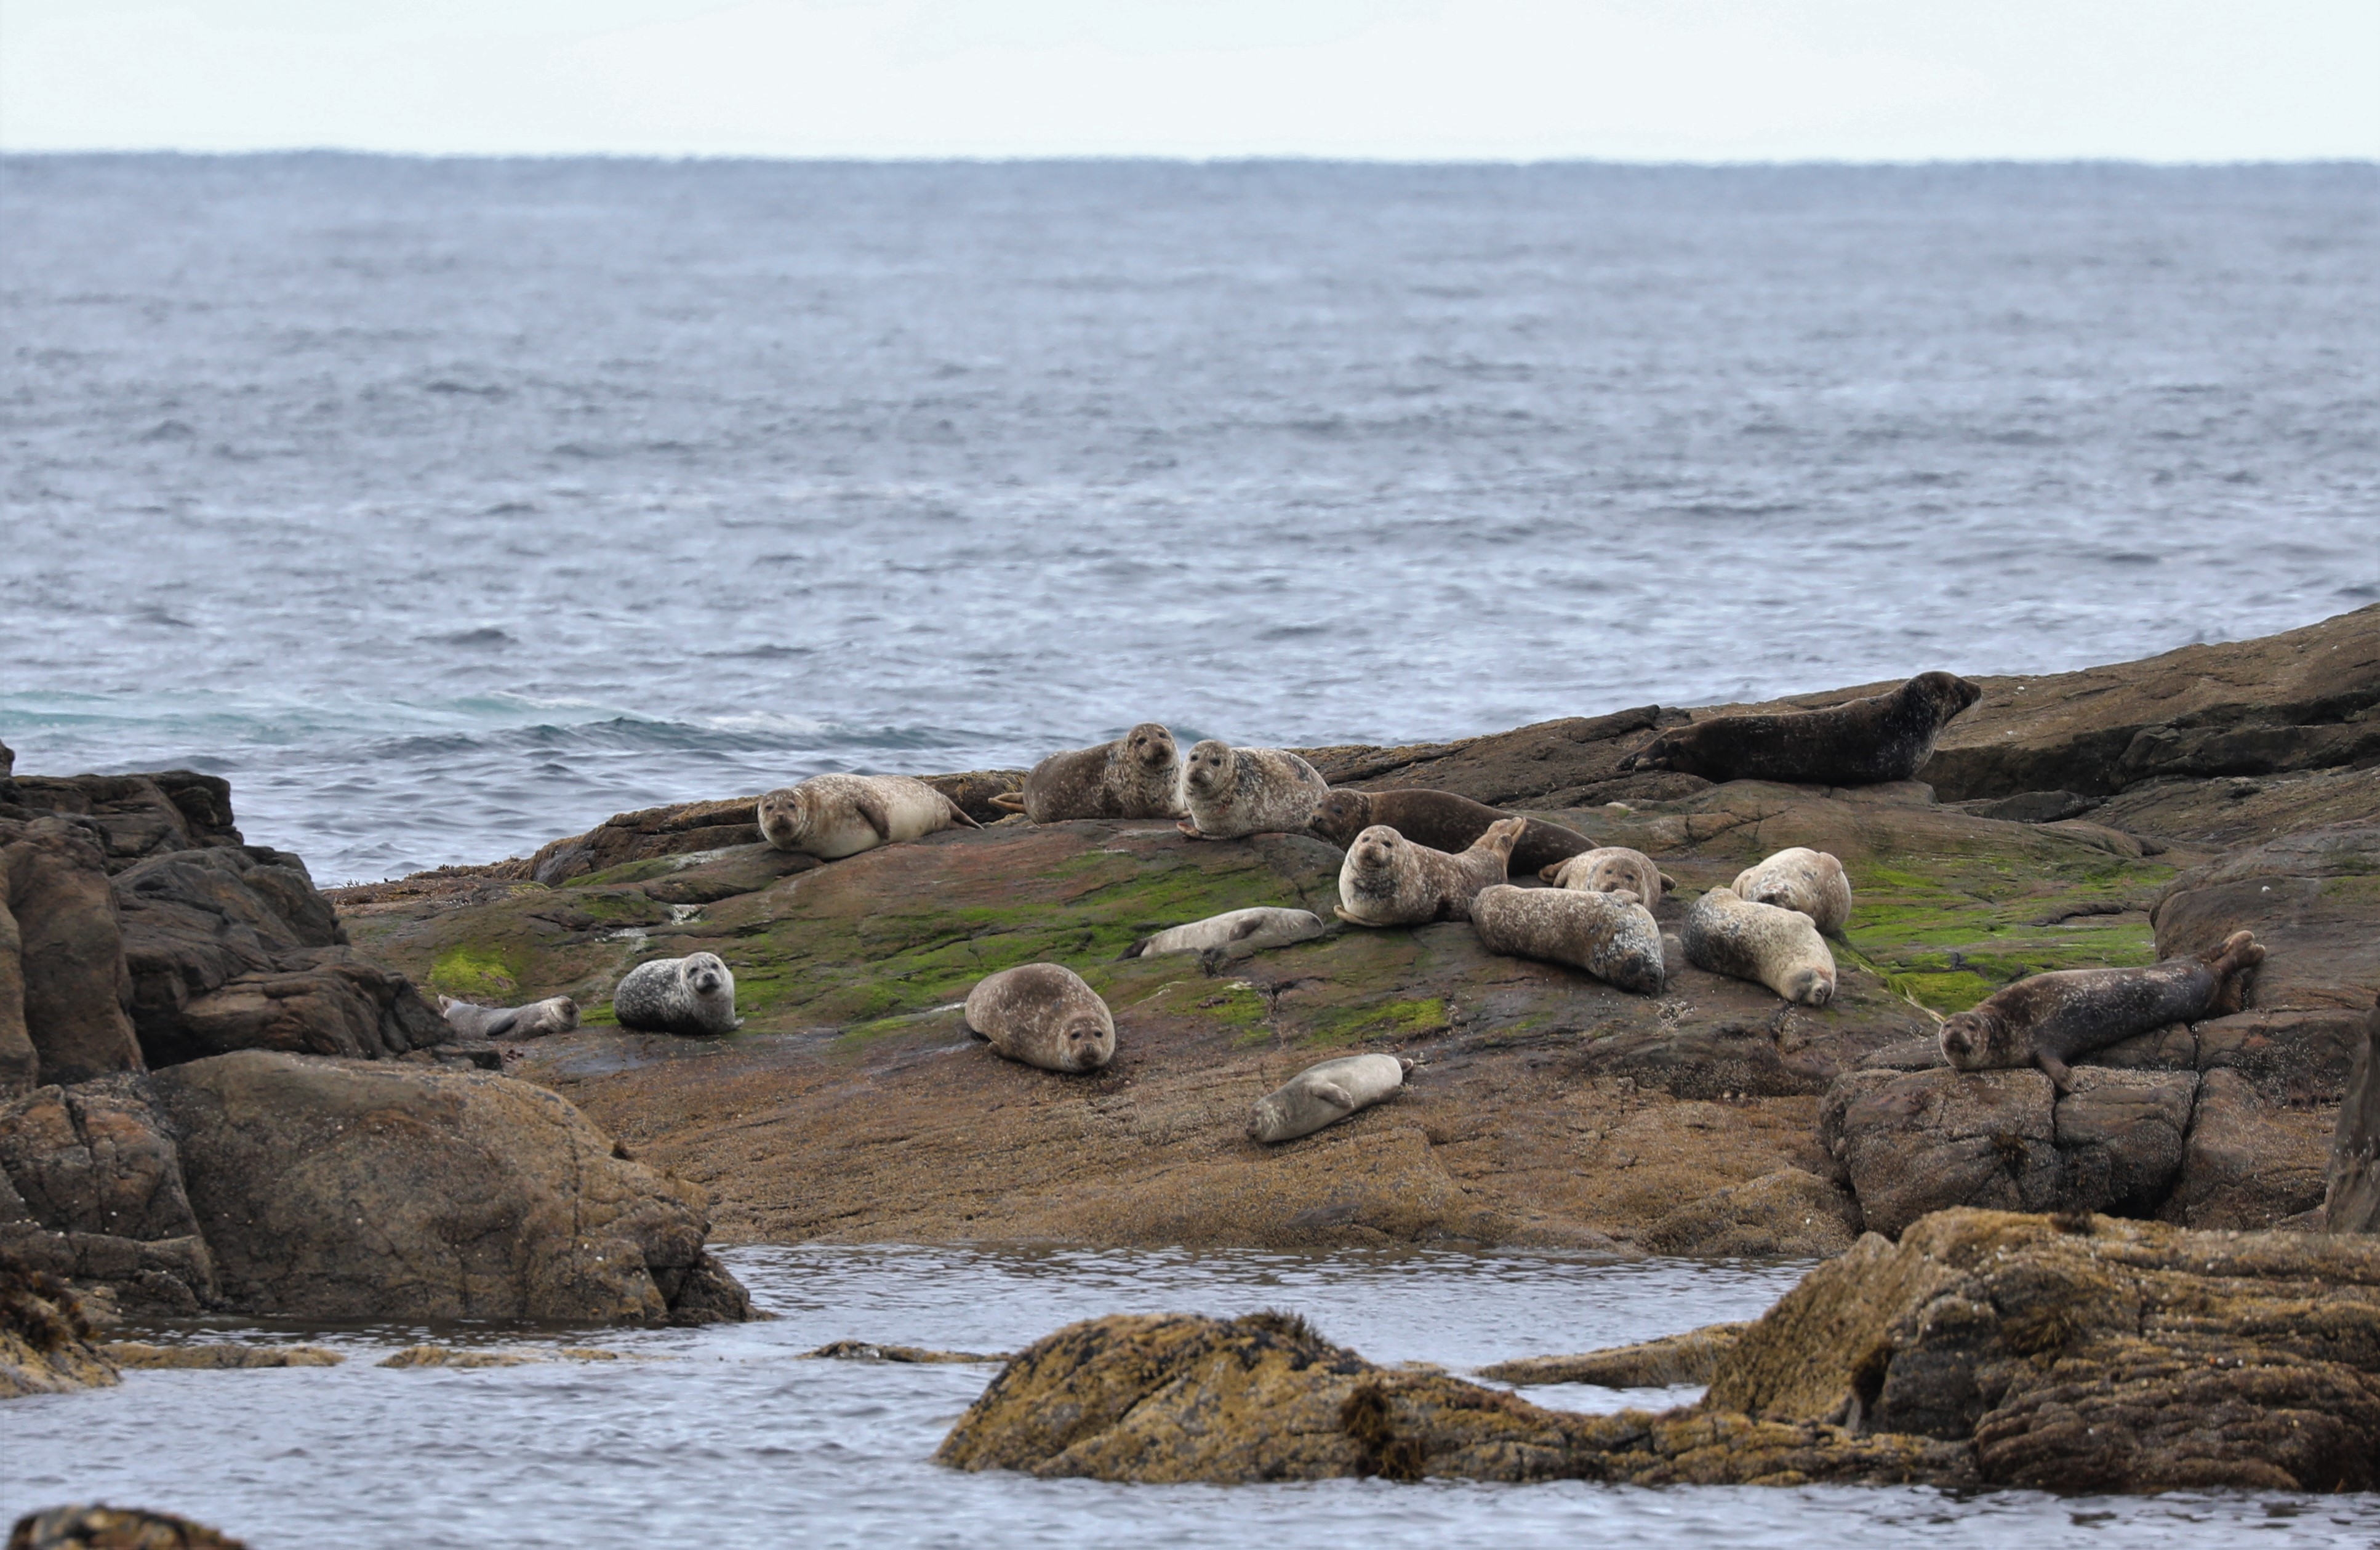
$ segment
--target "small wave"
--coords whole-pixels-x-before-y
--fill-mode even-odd
[[[472,648],[485,648],[516,645],[520,642],[504,629],[490,626],[477,628],[451,633],[423,637],[426,641],[451,646]]]

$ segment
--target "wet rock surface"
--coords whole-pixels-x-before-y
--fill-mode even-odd
[[[246,1543],[193,1520],[161,1512],[90,1504],[55,1507],[23,1516],[12,1528],[6,1550],[245,1550]]]
[[[1479,1369],[1479,1377],[1523,1386],[1561,1384],[1581,1384],[1621,1388],[1710,1383],[1720,1357],[1740,1340],[1749,1323],[1733,1323],[1705,1326],[1678,1335],[1578,1355],[1522,1358]]]
[[[2380,1233],[2380,1002],[2370,1014],[2335,1128],[2325,1185],[2325,1229],[2332,1232]]]

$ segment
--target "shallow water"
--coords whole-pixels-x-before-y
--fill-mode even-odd
[[[1686,705],[1952,670],[2046,672],[2299,626],[2380,598],[2380,175],[2371,165],[1687,168],[1110,164],[899,165],[26,156],[1,158],[0,732],[29,773],[190,766],[230,775],[249,839],[300,852],[325,884],[521,852],[637,805],[753,791],[831,766],[924,772],[1026,762],[1149,718],[1248,744],[1434,738],[1653,702]]]
[[[2380,1499],[2226,1493],[2130,1499],[1855,1488],[1659,1490],[1350,1482],[1243,1487],[1138,1487],[946,1471],[928,1458],[995,1368],[794,1361],[795,1354],[837,1337],[977,1350],[1015,1349],[1075,1318],[1118,1311],[1293,1309],[1375,1360],[1475,1364],[1512,1356],[1584,1349],[1755,1313],[1798,1278],[1800,1266],[1442,1253],[1296,1255],[808,1248],[735,1250],[728,1258],[779,1321],[723,1328],[569,1336],[643,1360],[474,1370],[382,1370],[370,1363],[418,1338],[517,1343],[522,1332],[387,1328],[302,1332],[350,1353],[339,1368],[128,1374],[123,1387],[0,1405],[0,1514],[92,1496],[195,1514],[270,1550],[335,1544],[359,1550],[416,1550],[428,1544],[600,1550],[657,1544],[1069,1545],[1158,1542],[1242,1550],[1249,1544],[1498,1544],[1831,1545],[1918,1533],[1947,1546],[2277,1544],[2368,1546],[2380,1532]],[[1540,1402],[1610,1409],[1608,1390],[1528,1390]],[[298,1336],[221,1327],[200,1337]]]

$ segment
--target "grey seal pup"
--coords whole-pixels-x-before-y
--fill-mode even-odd
[[[1218,739],[1205,739],[1193,747],[1184,768],[1183,791],[1190,818],[1179,827],[1193,837],[1217,839],[1241,837],[1262,833],[1298,833],[1305,830],[1330,789],[1320,775],[1303,757],[1284,750],[1232,747]]]
[[[1134,726],[1123,738],[1101,745],[1050,754],[1035,764],[1019,793],[993,797],[990,803],[1002,811],[1023,812],[1035,824],[1079,819],[1178,819],[1187,815],[1181,796],[1181,759],[1172,733],[1160,724],[1144,723]]]
[[[2232,933],[2218,948],[2140,968],[2063,970],[2033,975],[2003,988],[1973,1007],[1945,1019],[1939,1034],[1941,1051],[1952,1068],[1966,1071],[2038,1067],[2062,1092],[2071,1088],[2069,1062],[2137,1034],[2241,1010],[2245,977],[2266,955],[2247,930]]]
[[[1810,916],[1822,934],[1840,936],[1852,908],[1852,885],[1840,860],[1828,853],[1796,846],[1779,851],[1738,874],[1730,887],[1742,899],[1801,911]]]
[[[766,793],[759,801],[758,824],[765,839],[778,849],[807,853],[826,860],[841,859],[892,842],[912,840],[946,828],[981,826],[961,808],[936,788],[912,777],[830,773]]]
[[[1506,884],[1485,888],[1471,903],[1471,921],[1481,944],[1490,952],[1572,966],[1626,991],[1650,995],[1662,989],[1666,976],[1663,937],[1651,913],[1633,892],[1559,888],[1524,888]]]
[[[1762,983],[1790,1003],[1815,1007],[1828,1004],[1835,991],[1838,974],[1831,954],[1810,917],[1799,911],[1742,900],[1730,887],[1713,888],[1689,906],[1681,927],[1682,946],[1689,962],[1708,971]]]
[[[1746,779],[1844,787],[1908,780],[1925,763],[1945,725],[1981,698],[1980,687],[1950,673],[1923,673],[1891,692],[1808,712],[1718,716],[1664,731],[1621,763],[1620,770],[1668,770],[1719,782]]]
[[[1339,882],[1340,902],[1334,910],[1342,919],[1362,926],[1387,927],[1469,919],[1471,901],[1485,887],[1506,881],[1508,859],[1527,819],[1512,818],[1493,823],[1472,846],[1456,856],[1415,844],[1391,828],[1378,824],[1360,833],[1343,859]]]
[[[733,973],[717,955],[699,951],[685,958],[651,959],[630,970],[614,989],[613,1005],[618,1024],[626,1029],[695,1036],[722,1036],[742,1025],[735,1010],[735,982]]]
[[[1378,824],[1390,827],[1415,843],[1451,854],[1466,848],[1495,821],[1523,816],[1446,791],[1424,788],[1401,788],[1374,792],[1347,787],[1332,787],[1310,824],[1310,831],[1344,850],[1363,829]],[[1512,871],[1533,873],[1595,847],[1593,841],[1570,828],[1531,817],[1509,860]]]
[[[571,1031],[578,1027],[578,1007],[569,996],[556,996],[512,1008],[487,1007],[442,995],[438,999],[441,1015],[457,1032],[468,1037],[490,1038],[501,1037],[528,1038]]]
[[[1631,892],[1647,910],[1658,907],[1665,892],[1676,885],[1648,857],[1637,850],[1617,846],[1591,849],[1538,871],[1540,879],[1560,888],[1595,893]]]
[[[1247,1134],[1258,1142],[1274,1143],[1311,1134],[1399,1092],[1415,1063],[1410,1058],[1378,1052],[1330,1059],[1304,1069],[1277,1090],[1256,1101]]]
[[[1153,934],[1134,943],[1123,957],[1135,958],[1182,953],[1200,953],[1227,948],[1255,951],[1319,937],[1327,932],[1324,923],[1309,910],[1278,907],[1257,907],[1234,910]]]
[[[1112,1059],[1116,1039],[1112,1017],[1102,998],[1075,972],[1053,963],[1031,963],[999,971],[978,982],[965,1000],[965,1027],[1004,1057],[1052,1071],[1076,1073],[1096,1070]]]

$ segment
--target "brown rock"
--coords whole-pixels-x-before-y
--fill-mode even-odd
[[[346,1358],[325,1347],[304,1345],[268,1345],[234,1342],[218,1342],[168,1346],[135,1341],[109,1341],[98,1349],[121,1370],[242,1370],[298,1367],[325,1367],[342,1364]]]
[[[1860,1205],[1849,1192],[1803,1169],[1786,1167],[1686,1203],[1660,1217],[1638,1237],[1638,1245],[1651,1252],[1712,1258],[1826,1257],[1844,1251],[1860,1234]]]
[[[127,1007],[129,990],[116,908],[101,855],[84,833],[61,818],[40,818],[26,822],[0,820],[0,870],[6,870],[9,909],[16,921],[24,1023],[42,1081],[67,1084],[116,1071],[144,1068]]]
[[[0,1399],[115,1385],[119,1380],[115,1365],[91,1342],[91,1327],[77,1297],[54,1275],[28,1265],[0,1251]]]
[[[2380,1004],[2376,1004],[2366,1023],[2365,1037],[2358,1052],[2335,1129],[2325,1188],[2325,1229],[2331,1232],[2380,1233]]]
[[[176,1150],[146,1075],[124,1073],[64,1087],[46,1086],[0,1107],[0,1164],[32,1218],[52,1231],[92,1233],[139,1240],[178,1239],[200,1231],[182,1184]]]
[[[5,872],[0,872],[0,1099],[29,1091],[38,1082],[38,1057],[26,1026],[20,933],[7,902]]]
[[[1479,1369],[1479,1377],[1523,1386],[1574,1383],[1618,1388],[1709,1384],[1721,1355],[1737,1345],[1750,1323],[1728,1323],[1705,1326],[1677,1335],[1579,1355],[1524,1358]]]
[[[249,1051],[171,1067],[154,1078],[159,1100],[180,1137],[185,1182],[231,1306],[250,1313],[322,1318],[535,1318],[591,1323],[665,1323],[702,1263],[706,1214],[700,1190],[615,1156],[611,1142],[556,1094],[501,1077]]]
[[[13,1529],[6,1550],[246,1550],[246,1544],[210,1527],[169,1514],[91,1504],[51,1508],[19,1518]]]
[[[2152,910],[2160,958],[2216,947],[2232,930],[2252,929],[2268,955],[2256,972],[2247,1005],[2252,1008],[2337,1009],[2361,1012],[2380,994],[2380,826],[2368,822],[2291,834],[2185,873],[2168,885]]]
[[[2233,1071],[2217,1069],[2202,1079],[2186,1141],[2180,1175],[2159,1214],[2164,1220],[2206,1228],[2259,1228],[2316,1207],[2323,1201],[2330,1125],[2327,1115],[2281,1110],[2263,1098],[2252,1083]]]
[[[2058,1207],[2068,1212],[2108,1212],[2127,1215],[2148,1215],[2164,1202],[2180,1170],[2198,1081],[2194,1074],[2118,1070],[2085,1067],[2074,1068],[2072,1090],[2058,1097],[2054,1116],[2055,1140],[2066,1170]]]
[[[180,771],[160,774],[18,778],[0,800],[0,818],[38,816],[44,813],[70,817],[101,848],[111,873],[150,856],[200,848],[241,845],[241,836],[233,823],[228,783],[216,776]]]
[[[2008,1070],[1969,1073],[1942,1069],[1908,1073],[1861,1069],[1838,1080],[1824,1100],[1819,1123],[1821,1145],[1847,1172],[1870,1231],[1896,1236],[1924,1214],[1958,1205],[2044,1210],[2055,1208],[2064,1196],[2065,1174],[2056,1143],[2055,1088],[2038,1070]]]
[[[678,804],[617,815],[588,833],[553,841],[538,850],[526,863],[507,863],[512,874],[550,886],[635,861],[759,844],[763,841],[757,823],[758,794],[722,800]]]

